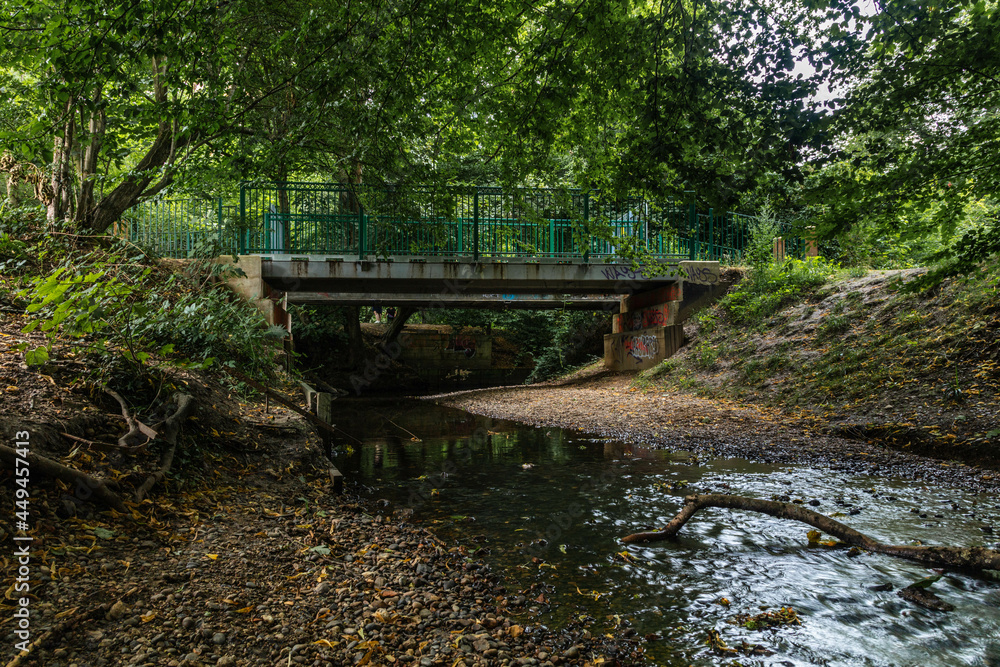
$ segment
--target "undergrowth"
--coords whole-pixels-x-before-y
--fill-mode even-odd
[[[25,224],[0,232],[0,298],[16,310],[23,309],[31,319],[21,332],[27,337],[19,346],[28,366],[43,366],[58,355],[87,359],[92,380],[114,376],[137,385],[147,385],[161,363],[184,367],[229,366],[261,380],[271,375],[284,329],[267,327],[261,313],[226,290],[219,279],[225,268],[211,259],[217,254],[214,248],[206,248],[202,257],[194,257],[182,272],[169,271],[132,243],[112,237],[89,238],[69,233],[43,233]]]

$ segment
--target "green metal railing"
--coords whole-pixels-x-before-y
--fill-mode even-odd
[[[236,247],[239,211],[237,206],[226,204],[221,198],[211,199],[160,200],[147,201],[127,211],[118,224],[119,234],[138,244],[148,248],[160,255],[168,257],[189,257],[200,254],[211,254],[219,251],[228,252]]]
[[[121,233],[164,256],[187,257],[197,253],[200,246],[234,254],[314,254],[363,259],[398,256],[484,259],[543,258],[590,261],[625,254],[627,249],[643,250],[661,257],[736,261],[744,256],[755,218],[734,213],[698,214],[690,192],[687,203],[638,197],[609,200],[599,192],[536,188],[458,187],[436,188],[420,186],[384,187],[292,182],[287,183],[241,184],[238,199],[147,201],[134,208],[123,217]],[[805,249],[801,241],[789,239],[785,244],[789,255]]]

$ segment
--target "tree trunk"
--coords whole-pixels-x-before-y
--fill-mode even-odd
[[[348,338],[350,358],[350,368],[354,369],[360,367],[366,356],[364,346],[360,325],[360,308],[356,306],[348,306],[343,308],[344,328]]]
[[[186,144],[188,140],[180,139],[176,140],[172,128],[162,128],[152,146],[131,174],[97,204],[79,216],[85,227],[97,234],[103,233],[119,219],[123,213],[136,204],[156,175],[160,167],[166,165],[176,149]]]
[[[171,166],[179,152],[190,144],[193,136],[190,132],[183,136],[179,136],[179,128],[168,120],[162,120],[154,142],[129,176],[91,208],[80,213],[78,217],[84,227],[97,234],[102,234],[118,220],[122,214],[137,203],[142,196],[157,192],[171,182],[170,173],[162,174],[162,168]],[[154,100],[165,107],[167,100],[167,91],[163,75],[166,70],[166,63],[154,58],[152,64],[154,83]],[[161,180],[151,189],[150,185],[157,176]]]
[[[47,207],[47,219],[50,226],[62,221],[66,217],[70,207],[72,182],[71,169],[71,154],[73,147],[75,131],[75,120],[72,110],[73,102],[71,98],[66,104],[65,113],[65,119],[61,133],[56,135],[54,139],[52,169],[52,187],[54,195]]]
[[[95,108],[89,119],[87,137],[89,141],[81,157],[79,172],[81,181],[80,192],[76,212],[76,219],[78,223],[83,222],[82,218],[92,209],[95,201],[94,192],[96,181],[97,162],[104,139],[106,124],[106,115],[104,109],[100,107],[102,91],[100,85],[94,96],[94,104]]]
[[[623,538],[623,542],[634,543],[666,540],[676,535],[691,517],[699,510],[708,507],[735,509],[759,512],[780,518],[796,520],[812,526],[836,538],[846,544],[872,552],[895,556],[934,565],[976,569],[1000,569],[1000,552],[980,547],[945,547],[894,545],[883,544],[829,517],[796,504],[721,494],[687,495],[682,511],[661,530],[633,534]]]
[[[407,321],[417,310],[411,307],[401,307],[397,309],[397,313],[389,325],[382,338],[382,343],[383,347],[388,346],[397,340]]]
[[[7,189],[7,203],[10,208],[15,208],[20,205],[16,189],[18,184],[14,174],[8,174],[6,185]]]
[[[291,210],[287,187],[288,171],[286,165],[282,164],[277,168],[275,179],[278,185],[278,209],[280,224],[275,220],[276,229],[281,229],[281,234],[280,238],[281,248],[284,252],[290,252],[290,216]]]

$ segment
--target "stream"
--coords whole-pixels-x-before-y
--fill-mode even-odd
[[[753,513],[718,509],[702,510],[686,525],[677,540],[627,548],[617,540],[640,529],[662,526],[679,511],[684,496],[694,492],[715,492],[800,501],[884,542],[996,546],[1000,538],[983,527],[1000,527],[1000,499],[959,490],[792,465],[765,465],[737,459],[698,458],[685,451],[650,450],[565,429],[541,428],[487,418],[419,401],[344,400],[338,404],[337,425],[352,436],[334,461],[350,482],[359,484],[387,514],[399,511],[510,575],[508,603],[535,624],[555,629],[572,617],[587,621],[592,634],[632,632],[660,637],[646,643],[650,663],[667,666],[714,665],[1000,666],[1000,582],[982,575],[948,571],[930,589],[956,608],[949,613],[926,610],[898,597],[897,591],[936,572],[917,563],[879,555],[848,556],[847,549],[808,544],[807,525]],[[795,609],[802,624],[752,630],[731,621],[784,607]],[[718,654],[705,644],[712,629],[731,647],[760,644],[772,655]]]

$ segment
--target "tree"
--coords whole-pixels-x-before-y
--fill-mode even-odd
[[[503,0],[487,8],[448,0],[386,0],[371,3],[177,0],[72,2],[58,10],[38,0],[25,3],[2,2],[8,19],[0,24],[7,48],[0,68],[34,78],[27,99],[35,117],[0,136],[23,157],[51,166],[53,197],[48,209],[51,221],[67,218],[102,233],[129,207],[168,188],[189,187],[209,177],[232,181],[251,178],[285,179],[297,174],[357,181],[439,181],[483,174],[507,183],[574,181],[579,185],[676,191],[697,186],[723,205],[766,173],[797,174],[795,159],[819,126],[804,101],[817,83],[791,73],[797,53],[816,50],[807,28],[819,19],[796,1],[715,3],[704,0],[555,0],[543,4]]]
[[[851,87],[836,115],[834,127],[843,137],[826,157],[827,166],[816,174],[807,193],[813,202],[828,203],[826,220],[829,231],[848,228],[865,218],[888,230],[901,226],[908,238],[921,238],[938,232],[947,240],[970,212],[993,199],[1000,183],[1000,165],[995,158],[1000,134],[1000,118],[995,110],[1000,102],[1000,56],[993,47],[1000,36],[1000,16],[996,2],[966,0],[935,5],[909,0],[878,3],[874,15],[863,17],[853,7],[843,10],[834,26],[838,30],[866,36],[865,48],[837,53],[839,81]],[[995,214],[985,221],[988,229],[998,226]]]

